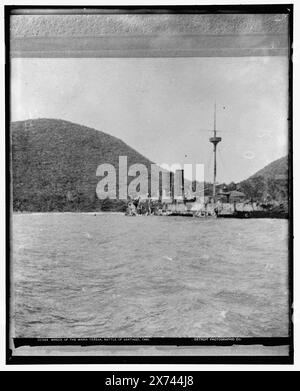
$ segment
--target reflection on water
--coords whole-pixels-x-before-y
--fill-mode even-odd
[[[287,220],[255,219],[246,220],[228,219],[199,219],[175,217],[127,217],[120,214],[15,214],[13,218],[13,285],[14,303],[13,307],[14,335],[20,337],[208,337],[216,336],[269,337],[288,335],[288,224]]]

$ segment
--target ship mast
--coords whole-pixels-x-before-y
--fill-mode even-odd
[[[214,108],[214,128],[213,130],[214,134],[215,135],[208,140],[213,144],[214,161],[214,165],[213,184],[213,198],[214,204],[216,201],[216,184],[217,168],[217,164],[216,155],[217,147],[218,143],[222,140],[221,137],[218,137],[216,131],[217,133],[216,124],[216,103],[215,101]]]

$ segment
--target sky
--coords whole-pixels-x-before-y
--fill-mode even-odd
[[[97,129],[119,138],[157,164],[205,164],[205,181],[213,181],[213,159],[212,146],[208,140],[213,134],[205,129],[213,129],[214,101],[217,105],[217,128],[222,139],[218,147],[218,158],[217,182],[239,181],[245,179],[274,160],[287,154],[288,130],[288,59],[284,57],[204,57],[198,58],[188,57],[184,58],[13,58],[11,64],[11,115],[12,121],[40,118],[62,119]]]

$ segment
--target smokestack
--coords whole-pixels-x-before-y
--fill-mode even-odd
[[[183,200],[185,195],[184,188],[184,171],[183,169],[179,171],[181,171],[181,186],[182,194]]]
[[[174,173],[172,172],[170,172],[170,196],[173,201],[174,198]]]
[[[183,169],[179,169],[175,171],[176,179],[179,186],[177,190],[178,191],[179,189],[180,193],[180,195],[184,200],[184,194],[185,196],[184,189],[184,171]],[[179,195],[178,192],[177,195]]]

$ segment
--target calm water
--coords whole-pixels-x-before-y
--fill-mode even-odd
[[[288,336],[288,254],[287,250],[288,224],[286,220],[257,219],[246,220],[226,219],[210,220],[175,217],[128,217],[117,214],[14,214],[13,219],[13,245],[14,335],[20,337],[144,337],[235,336]]]

